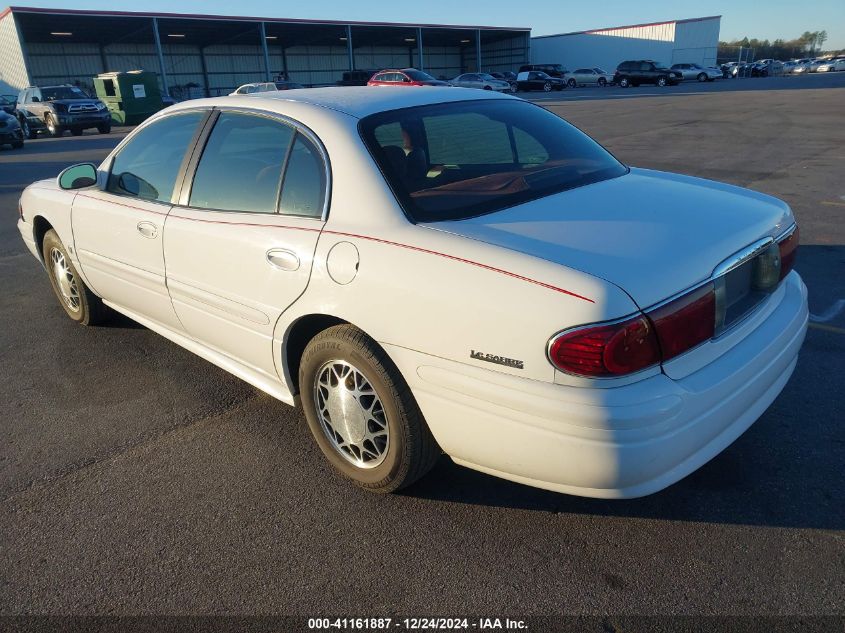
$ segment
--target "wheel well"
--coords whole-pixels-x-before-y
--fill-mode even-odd
[[[36,216],[33,221],[34,229],[34,239],[38,248],[39,257],[43,260],[43,240],[47,232],[53,228],[49,222],[43,216]]]
[[[299,394],[299,368],[302,355],[309,342],[318,334],[324,330],[334,326],[347,323],[347,321],[328,315],[312,314],[301,317],[291,327],[288,333],[283,354],[284,364],[286,368],[289,379],[290,390],[293,395]]]

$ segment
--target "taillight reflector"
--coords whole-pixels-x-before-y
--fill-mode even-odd
[[[796,226],[794,231],[787,237],[778,243],[780,254],[781,265],[780,274],[780,279],[783,279],[791,271],[794,266],[799,245],[799,228]]]

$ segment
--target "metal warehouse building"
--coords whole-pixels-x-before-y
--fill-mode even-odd
[[[694,62],[706,67],[716,65],[721,16],[706,17],[618,27],[553,35],[535,37],[531,39],[531,63],[559,63],[570,69],[598,67],[613,72],[622,61],[644,59],[662,62],[668,65]]]
[[[142,69],[157,72],[165,92],[179,98],[222,95],[245,83],[271,80],[285,74],[290,80],[310,86],[334,85],[346,71],[414,66],[436,76],[450,78],[467,71],[511,70],[529,60],[530,28],[348,22],[221,16],[73,10],[12,7],[0,12],[0,94],[14,93],[26,86],[68,83],[91,87],[93,77],[103,72]]]

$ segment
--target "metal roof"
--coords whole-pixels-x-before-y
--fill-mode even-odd
[[[676,24],[697,22],[717,19],[721,19],[722,15],[716,15],[703,17],[672,20],[637,24],[609,27],[587,30],[536,36],[533,36],[532,39],[538,39],[565,36],[587,34],[600,33],[608,31],[666,25],[667,24]]]
[[[311,19],[203,14],[140,12],[105,10],[86,10],[33,7],[11,6],[0,13],[0,19],[10,12],[17,14],[23,13],[65,16],[109,17],[128,17],[135,18],[142,17],[166,19],[179,19],[254,22],[293,24],[373,26],[449,29],[479,29],[491,31],[499,30],[516,31],[531,31],[530,27],[513,27],[474,25],[433,24],[423,23],[401,23],[370,21]]]

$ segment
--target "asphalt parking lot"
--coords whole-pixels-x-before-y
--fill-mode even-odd
[[[731,447],[699,471],[661,493],[634,501],[597,501],[539,491],[462,469],[443,457],[429,476],[402,494],[382,497],[359,491],[333,475],[310,435],[302,415],[125,318],[92,330],[74,325],[57,305],[44,272],[24,248],[15,228],[20,189],[71,164],[104,157],[123,133],[30,141],[22,151],[0,150],[0,256],[4,293],[0,308],[2,371],[0,398],[0,614],[128,614],[471,615],[588,614],[802,615],[845,614],[843,455],[845,446],[845,310],[835,311],[845,297],[845,72],[832,76],[744,80],[662,89],[578,89],[537,99],[599,140],[626,163],[727,181],[781,197],[792,206],[800,224],[802,245],[797,266],[809,287],[811,312],[816,316],[792,380],[765,415]]]

